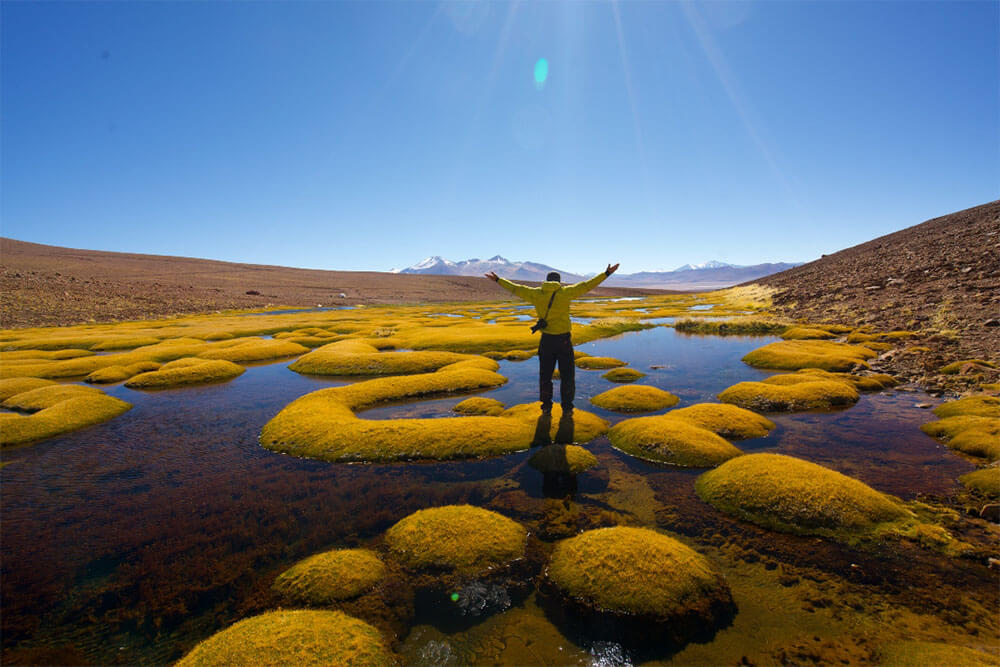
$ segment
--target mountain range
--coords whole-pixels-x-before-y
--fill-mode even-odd
[[[609,286],[682,290],[708,290],[731,286],[745,281],[752,280],[798,266],[798,263],[767,263],[749,266],[735,265],[713,260],[698,264],[685,264],[671,271],[638,272],[631,274],[617,273],[604,284]],[[578,282],[587,276],[564,271],[536,262],[512,262],[501,256],[497,255],[485,260],[477,258],[454,262],[435,255],[404,269],[392,269],[394,273],[476,276],[494,271],[500,276],[517,281],[541,282],[550,271],[560,272],[563,282]]]

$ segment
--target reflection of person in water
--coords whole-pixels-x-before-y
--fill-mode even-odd
[[[559,273],[550,272],[540,287],[531,287],[515,283],[497,276],[496,272],[489,272],[486,276],[517,296],[534,305],[539,320],[538,327],[542,332],[538,350],[539,362],[539,394],[543,414],[551,414],[553,394],[552,376],[557,363],[560,371],[560,398],[564,417],[571,416],[575,394],[575,362],[571,337],[570,302],[593,289],[618,269],[619,264],[608,265],[605,271],[588,280],[563,287]]]

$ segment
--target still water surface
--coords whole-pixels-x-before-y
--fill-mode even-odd
[[[262,426],[289,402],[311,391],[353,380],[307,377],[291,372],[285,362],[250,367],[241,377],[225,384],[144,393],[117,386],[107,392],[134,404],[134,409],[111,422],[3,454],[2,586],[5,663],[31,659],[53,662],[165,663],[178,659],[196,642],[242,618],[277,606],[269,588],[275,577],[295,561],[324,549],[368,544],[399,519],[419,509],[449,503],[472,503],[502,512],[542,533],[556,502],[559,512],[581,515],[611,509],[639,524],[671,530],[714,558],[726,572],[741,610],[733,627],[697,653],[674,656],[680,662],[740,656],[730,643],[752,643],[743,624],[792,590],[769,582],[763,566],[728,556],[719,533],[765,545],[777,559],[817,540],[776,536],[725,518],[693,496],[693,480],[700,471],[680,470],[639,461],[614,450],[603,437],[589,444],[602,466],[579,477],[576,493],[548,499],[541,474],[525,465],[528,452],[477,462],[376,465],[339,465],[292,458],[260,448],[256,441]],[[845,411],[776,416],[778,427],[769,437],[736,443],[747,452],[776,451],[827,465],[904,499],[956,493],[956,478],[974,467],[922,434],[917,426],[933,417],[913,404],[930,399],[920,394],[891,392],[865,395],[857,405]],[[407,662],[456,665],[467,661],[625,664],[629,650],[612,643],[571,642],[548,622],[532,599],[455,632],[439,627],[432,612],[416,619],[400,647]],[[669,390],[682,398],[679,407],[710,400],[733,383],[769,375],[741,363],[741,356],[773,338],[688,336],[660,327],[579,346],[592,355],[617,357],[649,375],[640,382]],[[500,363],[508,384],[485,394],[509,405],[535,400],[537,359]],[[365,418],[447,416],[462,396],[383,407],[365,412]],[[578,406],[616,422],[624,417],[589,406],[586,399],[613,386],[596,371],[577,370]],[[801,612],[783,622],[808,634],[815,615]],[[755,597],[770,584],[776,588],[763,602]],[[757,655],[774,655],[763,639]],[[759,567],[761,580],[746,568]]]

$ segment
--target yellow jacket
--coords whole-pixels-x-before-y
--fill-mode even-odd
[[[512,282],[500,277],[497,283],[519,297],[529,302],[535,307],[538,318],[545,318],[548,324],[542,331],[547,334],[562,334],[569,333],[571,329],[570,306],[571,301],[593,289],[609,276],[604,271],[591,278],[573,285],[563,286],[557,281],[545,281],[538,287],[531,287]]]

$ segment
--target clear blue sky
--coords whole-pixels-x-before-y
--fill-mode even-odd
[[[499,254],[583,273],[620,260],[625,273],[715,259],[741,264],[810,259],[919,222],[1000,197],[1000,2],[510,3],[281,2],[2,3],[2,195],[0,235],[55,245],[346,270],[389,270],[436,254],[455,260]],[[549,65],[544,85],[536,84],[536,64],[543,57]]]

